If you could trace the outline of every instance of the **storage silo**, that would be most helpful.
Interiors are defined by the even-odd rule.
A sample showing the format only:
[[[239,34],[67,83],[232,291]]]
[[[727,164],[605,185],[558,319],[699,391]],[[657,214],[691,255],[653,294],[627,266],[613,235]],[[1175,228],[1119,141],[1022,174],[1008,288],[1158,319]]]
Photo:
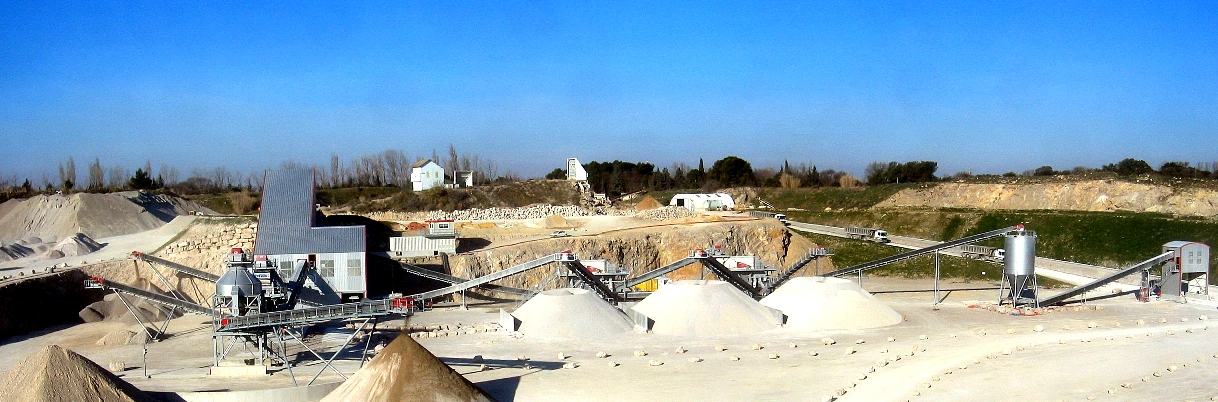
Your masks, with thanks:
[[[1004,245],[1005,256],[1004,260],[1003,281],[1000,291],[1000,304],[1009,301],[1013,306],[1032,304],[1037,304],[1035,268],[1036,248],[1036,232],[1019,229],[1006,235]],[[1005,292],[1009,288],[1009,292]]]

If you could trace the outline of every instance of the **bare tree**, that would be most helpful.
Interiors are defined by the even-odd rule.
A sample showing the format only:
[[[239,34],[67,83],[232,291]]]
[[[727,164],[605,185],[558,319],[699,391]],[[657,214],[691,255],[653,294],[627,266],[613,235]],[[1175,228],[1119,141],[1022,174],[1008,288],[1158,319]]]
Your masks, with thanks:
[[[105,185],[104,178],[105,180],[105,170],[100,163],[99,157],[94,159],[96,160],[88,166],[88,174],[89,178],[88,187],[89,190],[101,190]]]
[[[128,170],[121,165],[117,164],[111,166],[107,175],[107,187],[116,190],[120,190],[125,187],[127,179],[131,176]]]
[[[164,182],[164,186],[170,186],[174,185],[178,183],[180,179],[180,171],[176,167],[172,167],[167,164],[162,164],[159,173],[161,178]]]
[[[341,175],[342,169],[340,160],[338,154],[332,153],[330,160],[330,179],[328,184],[332,188],[340,186],[343,181]]]
[[[58,172],[59,174],[61,190],[69,191],[75,187],[77,182],[76,170],[73,157],[69,156],[68,161],[60,163]]]

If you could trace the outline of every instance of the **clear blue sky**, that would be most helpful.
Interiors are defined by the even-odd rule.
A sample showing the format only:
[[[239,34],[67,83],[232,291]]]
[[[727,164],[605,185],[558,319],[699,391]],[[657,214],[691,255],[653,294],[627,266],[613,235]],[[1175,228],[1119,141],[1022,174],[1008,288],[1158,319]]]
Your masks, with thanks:
[[[287,160],[327,165],[331,152],[349,158],[394,147],[419,156],[454,145],[461,151],[479,153],[522,175],[537,176],[563,165],[563,159],[652,161],[660,166],[737,155],[762,168],[787,160],[860,173],[869,161],[936,160],[941,174],[1021,171],[1048,164],[1060,169],[1081,165],[1096,166],[1135,156],[1156,166],[1169,160],[1218,161],[1218,3],[1033,2],[821,5],[735,2],[671,5],[565,2],[499,5],[453,2],[364,5],[233,2],[69,3],[3,1],[0,12],[0,174],[39,177],[71,154],[83,178],[85,162],[99,156],[104,164],[170,163],[184,170],[221,165],[249,173]]]

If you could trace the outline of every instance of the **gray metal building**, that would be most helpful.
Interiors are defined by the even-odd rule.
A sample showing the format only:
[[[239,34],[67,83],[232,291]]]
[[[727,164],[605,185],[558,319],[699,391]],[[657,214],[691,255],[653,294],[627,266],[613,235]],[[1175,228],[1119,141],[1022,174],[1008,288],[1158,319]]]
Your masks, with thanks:
[[[331,304],[366,296],[366,270],[367,262],[365,226],[317,227],[319,215],[315,201],[315,172],[311,169],[267,170],[264,177],[263,194],[254,252],[255,260],[263,257],[277,268],[279,275],[290,281],[297,261],[314,261],[316,269],[306,282],[306,288],[300,299],[309,304]]]

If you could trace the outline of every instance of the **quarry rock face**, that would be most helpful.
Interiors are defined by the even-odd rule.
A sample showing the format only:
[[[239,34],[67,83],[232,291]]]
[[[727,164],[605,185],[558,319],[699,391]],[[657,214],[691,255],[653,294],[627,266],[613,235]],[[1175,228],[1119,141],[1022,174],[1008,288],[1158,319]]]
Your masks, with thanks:
[[[758,257],[768,266],[785,269],[798,261],[816,245],[802,236],[793,236],[786,228],[776,221],[757,220],[740,222],[720,222],[689,225],[681,225],[622,231],[598,236],[584,236],[536,241],[463,255],[453,256],[450,261],[452,274],[459,277],[470,278],[481,276],[568,249],[581,259],[605,259],[634,276],[687,257],[691,249],[719,246],[726,255],[753,255]],[[497,284],[526,288],[549,281],[558,265],[553,264],[500,280]],[[666,275],[672,280],[695,279],[703,272],[700,264],[694,263]],[[833,268],[829,261],[821,261],[819,270],[826,272]],[[810,264],[801,273],[812,274]]]
[[[943,183],[925,188],[903,189],[875,207],[916,207],[993,209],[1006,210],[1059,210],[1148,212],[1210,217],[1218,216],[1218,191],[1198,188],[1177,188],[1165,186],[1104,180],[1093,180],[1069,183],[1001,184]]]

